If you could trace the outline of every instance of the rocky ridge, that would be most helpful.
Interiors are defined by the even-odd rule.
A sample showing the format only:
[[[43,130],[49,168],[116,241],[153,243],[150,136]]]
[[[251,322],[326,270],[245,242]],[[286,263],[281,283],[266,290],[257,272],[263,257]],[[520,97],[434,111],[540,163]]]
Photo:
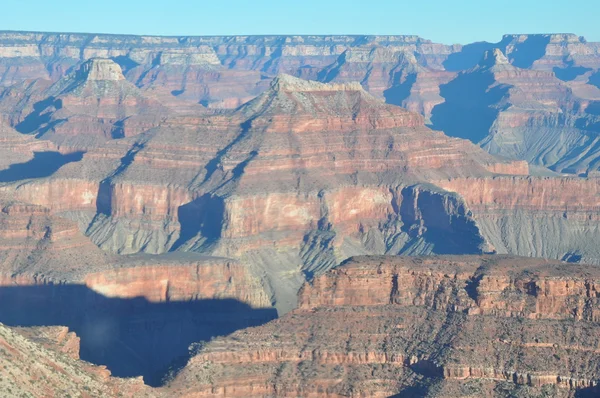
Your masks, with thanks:
[[[526,163],[492,157],[466,140],[453,139],[424,127],[424,117],[386,103],[366,92],[359,83],[323,83],[282,75],[274,79],[266,92],[234,111],[173,115],[146,132],[119,139],[110,139],[100,147],[88,149],[80,162],[67,163],[51,176],[17,185],[12,195],[18,200],[45,206],[74,221],[99,247],[116,254],[181,252],[190,251],[238,259],[250,266],[251,273],[260,278],[271,300],[284,312],[295,306],[295,292],[307,275],[323,272],[354,254],[427,254],[501,252],[597,263],[598,254],[594,247],[596,213],[594,179],[572,180],[582,192],[589,192],[589,208],[568,205],[565,197],[561,208],[544,201],[526,202],[541,195],[562,195],[552,187],[561,187],[572,181],[558,175],[544,179],[521,177],[530,173]],[[463,199],[471,193],[497,183],[502,183],[505,190],[520,184],[532,188],[530,199],[516,197],[489,215],[473,201]],[[514,71],[498,50],[490,55],[492,64]],[[543,233],[561,241],[561,245],[546,244],[539,237]],[[531,229],[532,240],[517,231]],[[497,68],[484,63],[474,69]],[[485,199],[496,203],[501,197]]]
[[[598,338],[593,331],[598,320],[597,271],[593,266],[569,265],[543,260],[496,256],[478,257],[442,256],[429,258],[371,257],[356,258],[305,285],[300,294],[300,304],[297,310],[262,327],[238,332],[227,338],[215,340],[203,348],[168,386],[184,396],[209,396],[213,394],[232,396],[388,396],[392,395],[445,396],[443,391],[470,390],[472,395],[512,396],[521,393],[567,397],[578,391],[593,390],[599,380],[594,358]]]
[[[282,303],[284,309],[293,307],[295,291],[303,279],[302,272],[321,272],[354,254],[395,252],[481,252],[486,246],[466,209],[460,198],[417,183],[443,178],[490,176],[499,173],[528,174],[527,164],[494,158],[467,141],[452,139],[426,128],[420,115],[386,104],[369,94],[358,83],[324,84],[282,75],[273,80],[268,91],[233,112],[170,118],[157,127],[138,135],[111,141],[97,149],[87,151],[80,162],[65,165],[51,177],[19,185],[13,193],[20,200],[48,207],[76,221],[94,243],[113,253],[126,254],[142,251],[155,254],[171,251],[197,251],[219,256],[240,258],[255,269],[257,275],[267,275],[273,302]],[[435,223],[436,211],[454,213],[459,223],[439,227],[450,230],[463,223],[474,232],[468,243],[451,240],[435,250],[435,233],[424,235],[423,223]],[[408,203],[420,200],[434,201],[436,208],[427,213],[411,211]],[[55,199],[53,192],[69,192],[69,198]],[[275,251],[286,254],[264,262]],[[211,208],[210,217],[201,214]]]
[[[114,378],[106,368],[95,366],[89,363],[79,360],[77,352],[77,341],[73,340],[73,336],[65,333],[64,329],[56,330],[45,329],[36,331],[30,329],[22,331],[29,337],[27,338],[16,330],[0,324],[0,365],[3,369],[0,385],[0,390],[4,396],[33,396],[116,397],[126,395],[145,397],[159,397],[139,379],[124,379]],[[59,349],[59,344],[64,343],[66,338],[66,345]],[[50,341],[54,338],[58,338],[54,342]]]

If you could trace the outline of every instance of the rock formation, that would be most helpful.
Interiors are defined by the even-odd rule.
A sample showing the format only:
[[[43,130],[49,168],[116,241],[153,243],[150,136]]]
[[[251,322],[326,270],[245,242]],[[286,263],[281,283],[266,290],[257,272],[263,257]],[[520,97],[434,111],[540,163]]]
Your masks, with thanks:
[[[426,258],[388,257],[358,257],[305,285],[300,293],[299,308],[286,316],[261,327],[238,332],[229,337],[217,339],[202,348],[168,387],[184,396],[270,396],[391,396],[463,396],[468,390],[472,396],[524,394],[564,397],[596,388],[600,372],[597,356],[598,288],[600,276],[595,266],[574,265],[533,259],[492,256],[443,256]]]
[[[171,251],[195,251],[220,256],[241,258],[271,289],[272,300],[285,310],[294,306],[295,292],[307,273],[321,272],[354,254],[413,253],[479,253],[489,249],[461,198],[424,183],[447,178],[492,176],[498,173],[528,174],[527,164],[494,158],[467,141],[450,138],[426,128],[420,115],[384,103],[366,92],[358,83],[319,83],[282,75],[274,79],[267,91],[235,111],[192,116],[172,116],[159,126],[138,135],[108,142],[96,149],[89,148],[81,161],[68,164],[46,179],[33,180],[15,187],[13,195],[19,200],[45,206],[77,222],[94,243],[113,253],[126,254],[142,251],[155,254]],[[457,235],[450,239],[440,239],[442,232]],[[438,221],[440,214],[448,215],[450,223]]]
[[[582,81],[561,81],[556,73],[549,70],[525,69],[515,66],[520,63],[509,63],[509,59],[498,49],[487,51],[478,66],[461,74],[440,88],[445,101],[432,110],[432,121],[435,127],[451,135],[469,139],[480,144],[489,152],[516,159],[524,159],[533,164],[545,166],[557,171],[585,175],[596,171],[598,159],[596,148],[597,140],[595,103],[600,97],[600,91]]]
[[[432,124],[450,134],[469,138],[480,143],[490,152],[525,160],[563,172],[578,174],[597,171],[597,103],[600,99],[596,80],[600,63],[600,44],[587,42],[584,38],[570,34],[505,35],[500,42],[445,46],[414,36],[330,36],[182,37],[177,38],[5,32],[0,34],[0,59],[1,85],[9,87],[0,97],[18,97],[22,91],[43,91],[44,85],[30,83],[31,78],[54,82],[90,59],[109,58],[120,65],[126,78],[151,97],[159,98],[162,104],[178,109],[200,103],[211,108],[235,108],[268,89],[270,80],[280,73],[326,82],[358,81],[371,94],[424,115],[428,123],[435,112]],[[102,136],[132,134],[159,121],[147,115],[140,120],[136,117],[111,120],[112,127],[98,127]],[[493,52],[501,53],[507,67],[514,67],[513,72],[478,71],[477,76],[466,77],[485,55],[486,50],[490,52],[486,62],[494,61]],[[30,121],[39,116],[30,104],[19,119],[11,116],[16,123],[31,114]],[[465,117],[471,109],[477,111],[477,117]],[[445,119],[460,116],[453,125]]]
[[[587,207],[569,206],[566,198],[556,206],[546,201],[526,202],[547,192],[571,183],[564,177],[528,180],[529,169],[525,162],[504,160],[489,155],[466,140],[453,139],[425,127],[423,116],[386,103],[366,92],[359,83],[322,83],[281,75],[274,79],[266,92],[234,111],[185,113],[169,116],[161,124],[142,133],[119,139],[110,139],[98,148],[88,148],[81,161],[68,163],[48,177],[5,188],[18,200],[45,206],[76,222],[91,240],[105,250],[117,254],[181,252],[189,251],[240,259],[264,285],[271,299],[283,313],[295,306],[295,292],[305,278],[324,271],[354,254],[432,254],[500,252],[598,263],[599,256],[594,244],[597,237],[596,180],[587,178],[573,184],[588,192]],[[492,216],[468,195],[503,180],[505,189],[530,184],[531,199],[504,201],[499,195],[485,200],[505,204]],[[516,70],[497,49],[475,69],[485,71]],[[549,242],[541,238],[543,232],[552,238]],[[533,186],[527,181],[543,181]]]
[[[75,341],[80,338],[82,359],[107,366],[117,376],[143,376],[148,384],[159,385],[163,376],[184,366],[189,347],[249,326],[259,326],[276,316],[300,308],[280,321],[210,343],[173,382],[166,394],[235,395],[386,395],[400,392],[434,396],[533,394],[578,394],[596,383],[594,351],[581,352],[582,340],[595,345],[595,270],[574,263],[600,264],[600,187],[597,133],[600,122],[600,46],[574,35],[505,35],[499,43],[445,46],[414,36],[153,37],[0,32],[0,301],[19,304],[0,307],[0,320],[42,346],[75,357]],[[483,257],[428,260],[364,258],[331,273],[326,273],[351,256],[478,254],[486,253],[547,257],[552,261]],[[254,350],[257,329],[261,335],[281,336]],[[367,330],[352,337],[347,330]]]
[[[116,376],[144,376],[146,383],[157,384],[173,360],[186,356],[189,344],[247,326],[260,324],[274,317],[270,298],[259,278],[252,275],[249,268],[231,259],[209,257],[192,253],[180,253],[169,255],[116,256],[103,252],[81,233],[76,223],[53,214],[47,208],[4,199],[1,206],[0,221],[0,302],[0,322],[13,326],[67,326],[81,338],[82,358],[96,364],[106,365]],[[43,330],[35,339],[46,346],[52,338]],[[60,348],[70,355],[80,350],[68,342]],[[104,330],[105,335],[99,341],[98,330]],[[61,345],[66,336],[59,337]]]
[[[7,397],[28,396],[96,396],[113,397],[124,396],[155,397],[159,396],[143,383],[142,379],[123,379],[112,377],[109,371],[104,368],[79,360],[77,353],[77,340],[63,329],[16,330],[0,324],[0,366],[3,370],[0,382],[0,394]]]
[[[12,116],[6,116],[19,132],[52,141],[64,152],[69,152],[96,147],[108,139],[134,135],[158,125],[167,115],[167,109],[155,99],[143,93],[134,85],[124,78],[120,66],[111,60],[94,58],[85,62],[75,71],[50,85],[45,81],[35,81],[30,92],[24,91],[22,87],[12,87],[6,95],[8,104],[18,100],[10,109]],[[12,91],[17,91],[15,95],[10,95]],[[19,99],[18,93],[25,97]]]

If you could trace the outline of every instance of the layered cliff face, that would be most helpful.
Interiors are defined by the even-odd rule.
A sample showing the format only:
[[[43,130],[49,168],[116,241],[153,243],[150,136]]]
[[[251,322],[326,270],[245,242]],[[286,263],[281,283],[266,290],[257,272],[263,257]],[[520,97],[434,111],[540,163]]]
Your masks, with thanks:
[[[260,283],[260,279],[252,275],[251,270],[246,266],[231,260],[199,256],[194,254],[178,253],[173,255],[158,256],[142,255],[122,258],[119,264],[115,267],[97,272],[90,272],[85,275],[84,282],[91,289],[107,297],[130,298],[143,297],[151,302],[186,301],[206,299],[234,299],[256,308],[268,308],[271,304],[270,298],[266,295]]]
[[[358,266],[320,277],[350,256],[506,253],[548,257],[573,263],[600,263],[600,195],[597,177],[598,45],[570,35],[505,36],[501,42],[449,47],[411,36],[314,36],[167,38],[124,36],[0,33],[0,301],[17,305],[0,306],[0,321],[15,326],[64,325],[81,340],[81,358],[107,366],[116,376],[144,376],[147,383],[158,384],[168,368],[184,364],[189,345],[266,322],[275,316],[274,303],[281,315],[297,306],[297,291],[306,279],[315,281],[302,290],[299,311],[258,331],[274,336],[273,349],[251,348],[255,330],[246,331],[230,352],[217,340],[174,383],[177,392],[211,395],[388,395],[401,391],[433,396],[488,395],[498,391],[575,394],[564,386],[588,387],[595,383],[594,350],[581,354],[580,342],[595,342],[591,329],[597,320],[593,270],[575,265],[498,259],[368,260],[381,262],[374,273]],[[55,332],[39,331],[32,338],[49,348]],[[591,278],[563,280],[562,268]],[[72,354],[74,338],[60,337],[67,354]],[[213,362],[192,376],[193,371],[208,358]],[[539,166],[580,176],[565,176]]]
[[[51,142],[35,140],[31,137],[20,134],[5,123],[0,122],[0,149],[1,153],[0,164],[0,178],[1,182],[5,182],[22,178],[18,171],[14,171],[16,165],[26,163],[34,158],[36,152],[51,151],[55,149]]]
[[[65,326],[81,340],[81,358],[95,364],[104,365],[118,377],[143,376],[147,384],[158,384],[173,361],[187,356],[189,345],[248,326],[262,324],[276,316],[271,306],[272,298],[255,270],[234,260],[187,253],[167,255],[118,256],[106,254],[81,233],[76,223],[52,213],[50,209],[3,198],[0,219],[0,322],[13,326],[29,327],[48,326]],[[60,349],[69,355],[79,352],[74,337],[59,337]],[[52,333],[43,330],[34,338],[45,346],[51,345]]]
[[[27,91],[21,86],[10,88],[4,95],[5,106],[13,104],[10,110],[11,114],[4,117],[11,120],[18,132],[32,135],[52,141],[60,147],[63,152],[83,150],[100,145],[107,140],[137,134],[159,124],[168,114],[167,108],[150,96],[144,94],[134,85],[126,80],[122,73],[120,66],[111,60],[94,58],[85,62],[76,70],[50,85],[45,81],[34,81]]]
[[[272,36],[250,37],[184,37],[174,38],[70,34],[64,35],[5,32],[0,35],[2,50],[0,61],[1,84],[5,86],[36,78],[56,80],[72,67],[91,58],[112,58],[124,68],[129,81],[169,102],[173,100],[199,102],[210,107],[234,108],[251,99],[267,88],[270,79],[280,73],[292,74],[303,78],[316,79],[325,75],[348,50],[358,55],[353,58],[364,58],[363,54],[369,54],[373,47],[384,47],[381,51],[398,54],[407,51],[419,53],[424,64],[440,70],[444,57],[457,50],[453,47],[436,44],[415,36]],[[394,65],[394,58],[377,56],[374,64],[368,68],[366,63],[356,68],[356,81],[372,74],[374,87],[383,83],[384,87],[375,87],[379,95],[387,85],[386,71]],[[371,74],[374,68],[382,70]]]
[[[456,193],[463,197],[487,242],[499,253],[504,253],[561,259],[565,261],[598,264],[599,254],[598,242],[600,232],[598,228],[599,190],[599,179],[543,177],[496,177],[489,179],[459,179],[435,182],[439,186]]]
[[[435,128],[440,129],[450,135],[469,139],[480,144],[491,153],[515,159],[524,159],[531,163],[548,167],[556,171],[577,174],[595,173],[598,165],[597,140],[597,115],[595,103],[600,97],[600,91],[582,81],[561,81],[552,70],[524,69],[514,65],[522,65],[513,58],[513,63],[498,49],[487,51],[478,66],[468,71],[460,73],[455,79],[441,86],[441,95],[445,100],[432,110],[432,121]]]
[[[412,68],[401,61],[406,56],[416,60],[425,73],[426,81],[417,84],[411,89],[415,108],[424,108],[426,117],[428,108],[437,101],[437,86],[451,75],[436,72],[465,70],[475,66],[485,50],[497,47],[505,52],[514,65],[523,68],[554,71],[561,76],[580,76],[586,79],[597,69],[600,51],[597,43],[588,43],[582,37],[566,34],[536,35],[505,35],[499,43],[480,43],[450,46],[434,43],[416,36],[302,36],[164,37],[3,32],[0,36],[2,51],[0,59],[1,84],[7,86],[29,79],[37,78],[57,80],[72,67],[91,58],[112,58],[124,68],[127,79],[140,87],[155,93],[169,102],[169,98],[201,103],[213,107],[236,107],[268,88],[268,81],[277,74],[284,73],[307,79],[327,81],[360,81],[373,95],[381,96],[387,88],[397,93],[389,98],[398,102],[398,94],[412,85],[398,78],[400,73],[408,74]]]
[[[294,305],[295,292],[305,273],[322,272],[351,255],[371,253],[473,253],[489,250],[467,208],[460,197],[421,183],[432,179],[492,175],[496,173],[528,174],[527,164],[494,158],[467,141],[449,138],[424,127],[422,116],[384,103],[369,94],[357,83],[323,84],[283,75],[272,81],[269,90],[235,111],[198,116],[172,117],[158,127],[136,136],[112,142],[96,151],[88,151],[80,163],[65,166],[51,178],[49,184],[78,179],[80,175],[106,173],[97,187],[97,194],[86,209],[76,204],[60,210],[79,220],[87,218],[86,232],[96,244],[109,251],[120,253],[180,251],[196,251],[241,259],[262,269],[277,301],[289,309]],[[47,183],[41,180],[19,188],[22,200],[36,201],[34,188]],[[70,189],[80,191],[87,185],[82,180],[80,187]],[[456,237],[442,239],[447,232]],[[439,222],[440,215],[451,222]],[[116,153],[125,154],[118,162]]]
[[[0,108],[12,104],[6,115],[14,126],[28,118],[21,128],[51,137],[54,130],[74,126],[63,134],[71,135],[75,129],[106,137],[119,137],[138,133],[158,124],[165,113],[154,111],[139,115],[150,104],[140,104],[140,92],[117,100],[121,108],[116,115],[98,125],[86,115],[78,115],[66,126],[63,122],[65,110],[59,112],[54,121],[34,122],[55,112],[57,105],[46,91],[49,85],[90,60],[109,57],[123,69],[125,78],[145,94],[176,111],[199,104],[212,108],[236,108],[269,88],[269,81],[279,73],[325,82],[358,81],[371,94],[424,115],[427,122],[451,135],[471,139],[492,153],[524,160],[563,172],[578,174],[593,173],[598,170],[597,142],[599,93],[597,79],[600,66],[600,45],[571,34],[505,35],[500,42],[448,46],[434,43],[415,36],[328,36],[184,37],[177,38],[5,32],[1,35],[0,70],[4,70],[1,85],[10,86],[0,96]],[[498,67],[477,65],[482,58],[495,59],[494,52],[502,54]],[[23,101],[23,91],[36,101]],[[77,148],[90,146],[84,142],[77,142]],[[135,116],[126,110],[136,109]],[[106,108],[112,100],[104,100]]]
[[[572,180],[561,177],[543,179],[503,178],[499,175],[526,176],[529,171],[526,162],[504,160],[491,156],[467,141],[448,137],[425,127],[423,117],[375,98],[356,83],[321,83],[280,75],[265,93],[234,111],[171,116],[159,126],[133,136],[111,141],[84,154],[82,160],[64,165],[50,177],[8,187],[19,200],[49,207],[76,222],[92,241],[106,251],[119,254],[181,252],[190,251],[235,258],[253,266],[252,275],[261,275],[267,293],[283,312],[295,307],[295,292],[306,276],[321,273],[352,255],[366,254],[444,254],[494,252],[544,256],[572,261],[598,262],[599,254],[595,248],[598,212],[595,206],[595,179]],[[515,69],[498,51],[486,57],[478,69],[512,73]],[[589,192],[586,208],[569,206],[570,197],[562,194],[559,187],[571,185],[580,192]],[[484,189],[489,191],[488,203],[500,203],[491,214],[469,196]],[[536,197],[564,197],[560,208]],[[529,198],[508,193],[522,188]]]
[[[297,310],[262,327],[240,331],[230,337],[216,340],[204,346],[168,387],[184,396],[226,395],[231,396],[388,396],[400,393],[409,396],[461,396],[468,390],[472,396],[513,396],[518,393],[571,397],[577,391],[592,390],[597,383],[599,372],[596,358],[598,310],[597,290],[600,279],[596,267],[510,257],[441,257],[425,258],[377,257],[356,258],[305,285],[301,292]]]
[[[12,281],[21,281],[26,284],[33,283],[43,283],[50,280],[61,281],[70,279],[75,281],[89,267],[106,264],[110,256],[101,251],[82,234],[76,224],[68,220],[54,215],[46,208],[40,206],[16,202],[9,200],[2,200],[1,205],[0,222],[2,229],[0,233],[2,265],[0,272],[2,276],[2,285],[10,285]]]
[[[66,218],[59,216],[43,206],[24,203],[4,198],[0,202],[0,234],[1,250],[0,286],[36,286],[51,283],[81,283],[105,297],[126,299],[142,297],[153,303],[207,299],[228,299],[237,300],[256,308],[270,308],[271,300],[251,268],[232,259],[215,257],[192,253],[176,253],[160,255],[135,255],[127,256],[111,255],[100,249],[81,233],[76,223]]]
[[[573,69],[570,73],[577,74],[578,69],[581,74],[586,71],[582,68],[597,69],[600,55],[600,44],[587,42],[583,37],[572,34],[536,34],[534,35],[504,35],[499,47],[507,54],[514,65],[523,68],[529,67],[540,70]]]

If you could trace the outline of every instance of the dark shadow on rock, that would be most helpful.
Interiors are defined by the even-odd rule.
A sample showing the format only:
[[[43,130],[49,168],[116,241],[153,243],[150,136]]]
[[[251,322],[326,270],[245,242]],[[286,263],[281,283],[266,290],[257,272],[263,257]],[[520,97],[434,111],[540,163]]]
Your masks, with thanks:
[[[223,198],[206,194],[178,208],[178,219],[181,226],[179,238],[169,251],[175,251],[182,245],[191,239],[199,235],[207,240],[207,244],[214,242],[220,238],[225,210],[225,206]]]
[[[591,75],[588,81],[588,83],[597,87],[600,88],[600,71],[599,71],[592,75]]]
[[[451,54],[443,63],[444,68],[449,71],[463,71],[475,67],[482,58],[485,51],[487,51],[497,47],[497,44],[485,42],[478,42],[463,46],[460,52]]]
[[[578,118],[575,122],[575,127],[579,128],[579,129],[588,131],[595,135],[596,133],[600,133],[600,121],[596,119],[598,118],[585,117],[581,117],[583,118]],[[591,110],[594,111],[594,109]]]
[[[453,80],[440,87],[440,94],[446,101],[435,106],[432,111],[431,122],[431,128],[442,131],[450,136],[468,139],[476,144],[486,137],[499,112],[493,105],[497,104],[508,91],[510,87],[502,85],[488,89],[495,81],[492,73],[482,70],[474,72],[461,74]]]
[[[416,80],[417,74],[411,74],[406,77],[405,81],[401,83],[397,82],[388,89],[383,92],[386,103],[395,105],[402,106],[403,101],[407,99],[410,95],[410,92]]]
[[[223,159],[231,149],[240,143],[251,134],[252,124],[255,117],[253,117],[240,124],[240,133],[229,143],[223,149],[219,150],[214,158],[209,161],[205,167],[206,173],[201,184],[207,183],[216,172],[223,172],[222,163]],[[249,156],[253,158],[258,154],[254,150]]]
[[[328,83],[332,81],[336,78],[339,73],[341,68],[346,62],[347,51],[344,51],[338,58],[334,63],[324,68],[319,72],[317,76],[317,80],[324,83]]]
[[[276,72],[278,68],[277,69],[277,64],[281,61],[283,47],[281,46],[275,49],[271,54],[269,59],[264,65],[261,69],[262,72]]]
[[[591,101],[588,105],[585,110],[586,113],[596,116],[600,116],[600,101]]]
[[[428,393],[429,389],[425,386],[421,385],[417,385],[415,386],[411,386],[403,388],[399,393],[391,396],[388,398],[412,398],[425,397]]]
[[[516,45],[514,50],[509,57],[513,65],[520,68],[530,68],[536,60],[542,58],[545,54],[546,48],[550,41],[550,36],[538,35],[530,35],[524,42]]]
[[[250,152],[247,158],[238,164],[232,169],[232,173],[233,179],[235,179],[240,178],[243,174],[245,169],[252,160],[258,156],[258,152],[254,150]]]
[[[470,212],[454,197],[449,194],[423,190],[418,192],[417,198],[415,187],[407,187],[402,190],[403,199],[399,209],[399,213],[404,225],[403,229],[413,238],[421,237],[433,245],[435,254],[481,254],[485,242],[475,222],[470,216]],[[450,215],[447,209],[447,202],[456,201],[450,207],[455,208]],[[415,214],[415,208],[419,208],[419,215]]]
[[[125,128],[124,130],[125,124],[125,118],[124,120],[120,120],[116,122],[113,124],[113,128],[111,131],[111,138],[114,139],[120,139],[125,137]]]
[[[582,257],[583,256],[577,253],[569,252],[568,252],[561,258],[561,262],[562,261],[570,263],[578,263],[581,261]]]
[[[216,336],[226,335],[243,328],[260,325],[277,317],[274,309],[254,309],[242,302],[232,299],[216,299],[153,303],[143,298],[122,299],[106,297],[82,285],[61,284],[53,285],[0,287],[0,322],[10,326],[66,326],[81,338],[80,356],[83,360],[107,366],[114,376],[121,377],[143,376],[146,383],[155,386],[160,385],[170,363],[176,358],[180,364],[188,354],[188,348],[192,343],[206,341]]]
[[[80,151],[67,154],[62,154],[58,152],[50,151],[52,152],[34,152],[34,158],[27,162],[12,165],[7,169],[0,171],[0,182],[13,182],[26,179],[47,177],[52,175],[63,166],[69,163],[81,161],[83,157],[84,152]]]
[[[410,366],[411,370],[416,373],[431,379],[443,379],[443,368],[428,360],[420,360]]]
[[[102,214],[107,216],[111,216],[112,212],[112,186],[110,181],[105,180],[100,182],[97,196],[96,205],[97,214]]]
[[[132,147],[120,160],[120,165],[111,174],[111,175],[100,182],[96,202],[97,214],[103,214],[109,217],[112,213],[112,179],[123,172],[133,163],[138,152],[145,148],[145,142],[135,143]]]
[[[467,294],[473,301],[477,301],[478,295],[478,294],[477,290],[483,278],[483,274],[479,275],[477,275],[472,277],[468,280],[467,281],[465,285],[465,290]]]
[[[130,58],[126,56],[122,55],[121,56],[117,56],[112,58],[111,59],[121,67],[122,71],[124,74],[128,72],[130,70],[140,65],[140,64],[134,61]]]
[[[571,81],[587,72],[591,70],[590,68],[580,67],[582,66],[576,67],[571,65],[570,67],[564,68],[554,67],[553,70],[554,73],[557,78],[563,81]]]
[[[600,387],[598,386],[591,386],[593,387],[589,387],[581,388],[576,390],[574,396],[576,398],[596,398],[600,397]]]
[[[62,100],[50,97],[42,101],[38,102],[33,105],[33,112],[26,116],[24,120],[15,126],[15,129],[22,134],[30,134],[36,132],[38,137],[42,135],[54,125],[60,121],[55,121],[51,122],[51,113],[62,108]]]

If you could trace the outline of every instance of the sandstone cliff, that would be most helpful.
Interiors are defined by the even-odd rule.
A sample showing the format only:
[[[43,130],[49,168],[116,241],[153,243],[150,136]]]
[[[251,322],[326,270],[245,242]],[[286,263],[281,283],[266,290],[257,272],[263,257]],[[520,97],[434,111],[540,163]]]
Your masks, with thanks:
[[[593,172],[597,169],[598,153],[596,149],[598,133],[596,103],[600,98],[600,91],[576,77],[566,78],[556,71],[534,68],[528,68],[513,59],[512,65],[500,49],[487,51],[477,67],[460,73],[455,79],[439,87],[443,99],[432,111],[432,121],[434,126],[450,135],[469,139],[480,144],[491,153],[515,159],[524,159],[531,163],[548,167],[556,171],[582,175]]]
[[[247,326],[260,324],[274,317],[270,295],[251,268],[231,259],[210,257],[191,253],[179,253],[160,255],[121,256],[107,254],[97,247],[79,231],[76,223],[55,215],[48,208],[6,200],[1,201],[0,226],[0,322],[13,326],[66,326],[78,336],[54,336],[52,331],[43,331],[33,337],[44,346],[52,345],[51,340],[59,340],[60,350],[72,355],[79,352],[79,338],[82,358],[92,363],[105,365],[117,376],[144,376],[146,383],[157,384],[173,361],[186,356],[188,345]]]
[[[301,291],[299,309],[264,326],[239,332],[228,338],[215,340],[203,348],[168,387],[186,396],[226,395],[231,396],[389,396],[397,393],[421,396],[462,396],[461,392],[470,390],[472,395],[512,396],[516,393],[542,394],[546,392],[556,396],[572,396],[575,390],[591,390],[598,382],[596,325],[598,321],[598,300],[596,293],[600,279],[596,267],[564,264],[543,260],[497,256],[475,257],[441,257],[428,258],[370,257],[356,258],[305,285]]]
[[[596,263],[600,255],[596,249],[597,230],[596,179],[503,177],[528,175],[527,163],[492,157],[468,141],[450,138],[425,127],[423,117],[377,99],[356,83],[320,83],[282,75],[273,80],[266,92],[234,111],[170,116],[158,126],[137,135],[111,140],[96,148],[88,148],[81,161],[68,163],[50,177],[6,187],[19,200],[45,206],[76,222],[92,241],[106,251],[121,254],[193,251],[213,255],[237,258],[251,266],[251,274],[261,279],[271,300],[284,312],[295,306],[295,292],[307,275],[320,274],[350,256],[364,254],[443,254],[500,252]],[[492,52],[477,68],[483,70],[516,71],[500,51]],[[487,202],[500,204],[491,213],[472,199],[474,192],[488,191]],[[562,188],[588,193],[578,199],[561,193]],[[587,207],[568,205],[576,199],[588,203]],[[560,205],[540,198],[547,196],[561,200]],[[522,190],[528,197],[509,193]],[[102,74],[112,75],[109,67]]]

